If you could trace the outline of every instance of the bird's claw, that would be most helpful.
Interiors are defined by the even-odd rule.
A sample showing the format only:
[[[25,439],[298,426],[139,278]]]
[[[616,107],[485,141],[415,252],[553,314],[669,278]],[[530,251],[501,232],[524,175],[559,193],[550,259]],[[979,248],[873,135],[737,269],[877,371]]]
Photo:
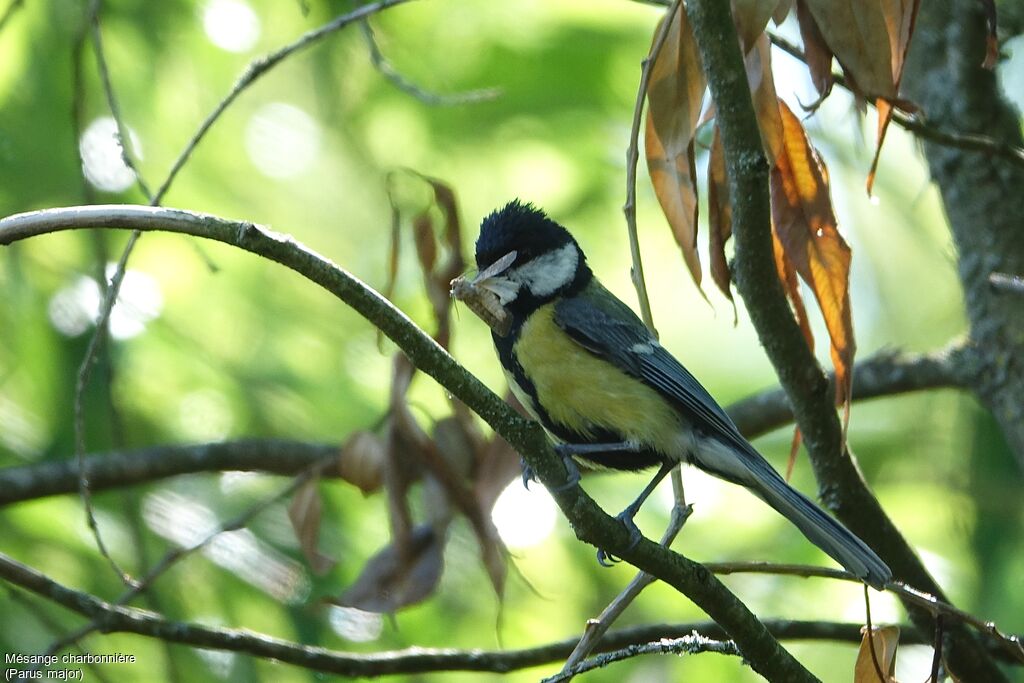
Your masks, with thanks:
[[[616,520],[625,527],[630,536],[630,542],[629,549],[631,550],[637,546],[642,538],[642,534],[633,520],[636,511],[628,508],[616,516]],[[603,567],[610,567],[621,561],[621,559],[602,549],[597,550],[597,561]]]
[[[577,485],[581,478],[580,472],[572,456],[571,450],[566,446],[562,444],[554,445],[555,452],[561,457],[568,472],[567,482],[562,485],[552,488],[552,492],[559,492],[567,490]],[[522,480],[524,487],[528,489],[531,481],[539,481],[534,471],[525,460],[521,458]]]
[[[531,481],[537,482],[537,478],[535,473],[525,460],[521,458],[521,462],[522,482],[525,489],[529,490],[529,485]]]

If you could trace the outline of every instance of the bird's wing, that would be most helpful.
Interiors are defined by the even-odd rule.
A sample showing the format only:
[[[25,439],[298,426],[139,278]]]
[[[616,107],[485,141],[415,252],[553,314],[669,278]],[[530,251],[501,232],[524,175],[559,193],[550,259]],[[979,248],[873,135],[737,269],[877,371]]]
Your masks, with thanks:
[[[744,451],[752,449],[725,412],[691,373],[665,349],[661,346],[631,309],[595,282],[578,295],[561,299],[555,306],[555,320],[572,339],[588,350],[649,385],[675,404],[694,426]]]

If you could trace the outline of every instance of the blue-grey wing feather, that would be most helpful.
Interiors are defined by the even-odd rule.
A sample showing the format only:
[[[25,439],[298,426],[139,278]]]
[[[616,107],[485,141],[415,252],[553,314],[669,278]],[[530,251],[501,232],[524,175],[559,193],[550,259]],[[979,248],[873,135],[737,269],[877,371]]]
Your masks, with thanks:
[[[631,309],[596,283],[579,295],[562,299],[555,305],[555,320],[577,343],[652,387],[672,402],[699,429],[745,451],[751,448],[726,413],[692,374],[655,340],[653,336]]]

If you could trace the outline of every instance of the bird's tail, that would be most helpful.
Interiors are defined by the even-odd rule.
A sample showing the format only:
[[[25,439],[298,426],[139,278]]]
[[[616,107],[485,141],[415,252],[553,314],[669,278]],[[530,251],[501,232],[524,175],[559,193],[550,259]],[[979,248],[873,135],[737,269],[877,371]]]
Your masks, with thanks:
[[[737,476],[736,460],[732,461],[728,478],[747,487],[795,525],[809,540],[834,559],[847,570],[874,588],[881,589],[892,579],[891,569],[864,542],[807,497],[789,485],[751,445],[748,451],[738,458],[750,476]]]

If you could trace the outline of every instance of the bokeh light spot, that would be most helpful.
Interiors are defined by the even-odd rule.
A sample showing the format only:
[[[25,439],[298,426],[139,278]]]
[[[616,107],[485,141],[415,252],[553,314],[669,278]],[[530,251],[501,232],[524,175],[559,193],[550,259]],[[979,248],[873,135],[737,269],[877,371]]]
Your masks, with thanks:
[[[321,134],[319,125],[307,114],[295,106],[283,103],[269,103],[257,110],[247,124],[245,134],[245,147],[250,159],[260,172],[269,177],[280,179],[293,177],[307,170],[318,155]]]
[[[128,269],[124,276],[117,301],[111,313],[109,323],[111,336],[116,339],[128,339],[141,334],[145,329],[147,323],[159,316],[163,305],[163,297],[158,282],[148,274]],[[75,337],[89,329],[98,320],[102,299],[102,294],[98,283],[90,277],[80,276],[70,284],[61,289],[51,298],[48,308],[48,315],[55,329],[66,336]],[[107,277],[112,277],[116,268],[115,264],[108,264],[106,269]]]
[[[123,157],[121,144],[118,138],[118,129],[115,120],[110,117],[102,117],[95,120],[86,128],[79,142],[79,148],[85,175],[88,181],[98,189],[109,192],[120,192],[129,188],[135,181],[135,175],[132,169],[126,165]],[[135,133],[129,127],[128,132],[133,151],[138,158],[142,157],[140,142]]]
[[[332,606],[329,611],[329,622],[336,633],[347,640],[355,642],[367,642],[375,640],[380,636],[383,626],[382,616],[377,613],[364,611],[354,607]]]
[[[205,6],[203,13],[203,24],[206,35],[214,45],[226,51],[238,53],[250,50],[259,38],[261,30],[260,22],[257,16],[248,4],[239,0],[213,0]]]
[[[527,490],[517,478],[500,495],[492,511],[492,519],[504,543],[511,549],[524,549],[541,543],[552,533],[556,519],[556,505],[547,490],[540,484],[533,485]]]

